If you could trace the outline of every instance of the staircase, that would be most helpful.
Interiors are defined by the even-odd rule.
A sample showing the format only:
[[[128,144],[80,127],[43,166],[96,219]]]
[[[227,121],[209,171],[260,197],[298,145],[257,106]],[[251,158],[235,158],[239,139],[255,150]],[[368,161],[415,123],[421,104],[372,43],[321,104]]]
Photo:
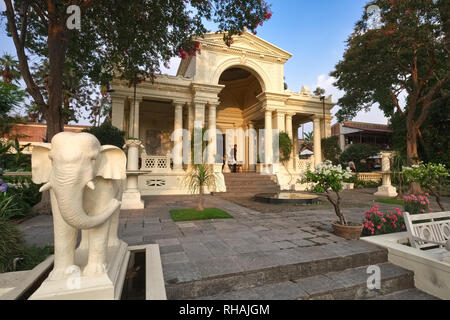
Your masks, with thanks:
[[[227,191],[226,193],[219,193],[218,195],[226,197],[252,197],[257,194],[264,193],[275,193],[280,192],[280,188],[276,182],[276,176],[272,175],[263,175],[255,173],[227,173],[224,174]]]
[[[169,299],[224,300],[366,300],[436,300],[438,299],[414,288],[414,273],[387,262],[387,253],[383,248],[366,254],[357,254],[279,266],[275,267],[251,270],[243,273],[226,274],[195,281],[166,284]],[[367,269],[369,265],[377,265],[381,271],[381,289],[368,289],[367,283],[369,275]]]

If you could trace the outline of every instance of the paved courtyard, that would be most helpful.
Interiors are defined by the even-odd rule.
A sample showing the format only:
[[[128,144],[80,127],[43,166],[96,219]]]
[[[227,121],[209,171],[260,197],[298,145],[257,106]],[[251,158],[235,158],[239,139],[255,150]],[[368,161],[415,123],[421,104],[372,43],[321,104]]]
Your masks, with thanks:
[[[334,259],[335,263],[346,262],[335,259],[350,256],[368,260],[360,264],[385,262],[387,252],[361,241],[348,241],[332,234],[331,223],[336,220],[334,212],[326,203],[313,207],[298,206],[284,212],[263,212],[252,209],[250,205],[261,206],[248,199],[226,200],[216,196],[206,196],[205,207],[217,207],[230,213],[235,219],[210,220],[174,223],[170,216],[170,210],[195,207],[197,197],[189,196],[156,196],[145,198],[146,206],[144,210],[122,211],[119,234],[122,239],[130,245],[150,244],[157,243],[160,247],[165,281],[167,286],[193,282],[233,274],[241,274],[252,271],[326,259]],[[29,244],[42,245],[53,242],[51,216],[39,216],[22,224],[26,240]],[[361,222],[364,213],[370,206],[362,193],[355,190],[343,210],[350,221]],[[382,209],[392,210],[397,206],[381,205]],[[183,292],[177,292],[176,296],[184,297]]]

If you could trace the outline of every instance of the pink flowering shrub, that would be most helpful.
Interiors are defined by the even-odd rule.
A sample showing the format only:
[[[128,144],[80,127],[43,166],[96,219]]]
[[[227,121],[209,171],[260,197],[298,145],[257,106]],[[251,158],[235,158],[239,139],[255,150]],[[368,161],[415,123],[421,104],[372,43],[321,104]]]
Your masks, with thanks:
[[[379,211],[379,206],[377,205],[370,210],[365,212],[365,218],[363,222],[364,226],[363,232],[363,236],[368,236],[385,234],[406,231],[403,214],[397,207],[395,210],[395,212],[383,213]]]
[[[427,192],[424,196],[420,195],[417,196],[413,194],[409,195],[403,197],[404,205],[404,211],[409,213],[410,214],[420,214],[428,212],[432,212],[431,211],[430,203],[428,198],[429,194]]]

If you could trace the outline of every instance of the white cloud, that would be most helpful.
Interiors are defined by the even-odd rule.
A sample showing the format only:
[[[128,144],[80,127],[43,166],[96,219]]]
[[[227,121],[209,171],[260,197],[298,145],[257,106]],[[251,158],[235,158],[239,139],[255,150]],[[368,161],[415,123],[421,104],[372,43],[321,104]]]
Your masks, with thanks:
[[[160,69],[162,74],[166,74],[175,76],[178,70],[178,68],[181,62],[181,58],[177,57],[174,57],[170,59],[168,66],[170,68],[166,68],[163,64],[160,65]]]

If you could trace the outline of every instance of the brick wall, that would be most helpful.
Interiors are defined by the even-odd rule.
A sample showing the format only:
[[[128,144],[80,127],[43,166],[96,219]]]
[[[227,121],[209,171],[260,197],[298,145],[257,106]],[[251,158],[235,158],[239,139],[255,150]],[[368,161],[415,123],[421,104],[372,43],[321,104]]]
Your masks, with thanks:
[[[46,134],[46,124],[36,123],[29,123],[25,124],[17,124],[13,126],[9,135],[10,136],[19,136],[18,139],[20,144],[33,143],[39,143],[44,141]],[[83,129],[90,128],[90,126],[70,125],[66,125],[64,131],[71,132],[81,132]]]

